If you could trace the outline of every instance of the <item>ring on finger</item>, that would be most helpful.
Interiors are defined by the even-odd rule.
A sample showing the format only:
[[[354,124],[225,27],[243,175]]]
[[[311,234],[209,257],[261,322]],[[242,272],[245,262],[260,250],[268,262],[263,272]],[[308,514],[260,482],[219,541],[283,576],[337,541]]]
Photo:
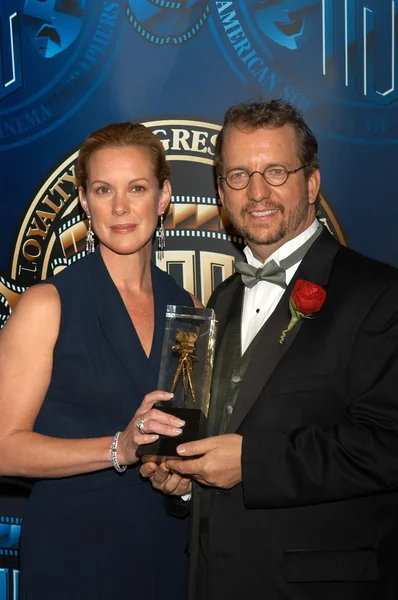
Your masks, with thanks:
[[[137,427],[141,434],[145,434],[145,428],[144,430],[145,421],[144,419],[140,419],[136,424]]]

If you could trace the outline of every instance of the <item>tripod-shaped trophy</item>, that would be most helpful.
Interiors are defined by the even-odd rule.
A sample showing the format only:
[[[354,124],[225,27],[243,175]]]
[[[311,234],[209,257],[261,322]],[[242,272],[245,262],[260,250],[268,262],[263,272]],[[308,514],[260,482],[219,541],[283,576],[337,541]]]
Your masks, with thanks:
[[[190,332],[180,329],[178,329],[176,333],[176,343],[172,346],[172,350],[178,352],[180,356],[175,375],[172,383],[171,392],[175,391],[179,379],[182,375],[184,394],[184,403],[187,407],[188,399],[188,389],[191,395],[193,404],[195,404],[195,393],[193,375],[193,368],[192,361],[199,358],[192,353],[195,351],[195,346],[197,339],[197,334],[194,332]]]

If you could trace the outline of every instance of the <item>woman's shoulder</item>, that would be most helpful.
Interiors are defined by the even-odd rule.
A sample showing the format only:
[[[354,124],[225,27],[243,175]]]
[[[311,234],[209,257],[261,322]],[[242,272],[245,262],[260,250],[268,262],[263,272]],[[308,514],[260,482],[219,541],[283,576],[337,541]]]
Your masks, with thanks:
[[[54,286],[48,283],[38,283],[27,289],[20,297],[9,318],[4,327],[4,331],[6,335],[14,333],[27,337],[29,331],[40,333],[42,336],[44,329],[47,337],[53,337],[55,341],[58,332],[61,313],[61,306],[59,294]]]
[[[53,284],[57,289],[65,284],[76,282],[84,282],[87,280],[87,276],[93,271],[93,264],[96,262],[97,258],[95,254],[91,254],[77,260],[64,268],[56,274],[46,280],[46,282]]]
[[[46,280],[46,283],[52,284],[56,289],[59,295],[62,307],[63,317],[69,314],[74,315],[76,311],[82,311],[87,302],[88,297],[92,301],[98,298],[99,292],[103,285],[103,280],[98,263],[98,256],[91,254],[69,265],[57,274]]]
[[[38,312],[46,312],[49,310],[53,311],[59,309],[60,302],[59,295],[55,286],[51,284],[50,280],[44,282],[35,284],[27,289],[20,297],[13,312],[17,310],[34,310]]]

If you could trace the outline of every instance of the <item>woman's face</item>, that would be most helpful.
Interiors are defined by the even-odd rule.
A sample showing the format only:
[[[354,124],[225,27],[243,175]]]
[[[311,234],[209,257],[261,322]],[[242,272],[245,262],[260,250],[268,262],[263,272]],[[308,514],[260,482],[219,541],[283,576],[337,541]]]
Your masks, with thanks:
[[[87,193],[79,188],[80,201],[86,213],[92,217],[92,226],[101,244],[117,254],[125,255],[135,253],[152,244],[152,238],[158,222],[158,217],[168,206],[171,195],[170,181],[166,181],[160,190],[150,153],[144,148],[135,145],[134,147],[106,148],[95,151],[89,159],[88,168]]]

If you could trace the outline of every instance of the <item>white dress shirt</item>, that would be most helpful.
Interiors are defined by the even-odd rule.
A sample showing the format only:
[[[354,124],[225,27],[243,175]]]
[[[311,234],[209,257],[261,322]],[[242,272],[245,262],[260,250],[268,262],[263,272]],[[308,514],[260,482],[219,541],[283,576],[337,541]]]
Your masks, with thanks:
[[[245,286],[243,304],[241,324],[241,353],[243,354],[260,329],[273,312],[281,298],[285,290],[281,287],[267,281],[260,281],[250,289]],[[322,226],[317,219],[308,228],[296,237],[290,240],[278,249],[263,263],[259,262],[254,256],[250,249],[247,245],[244,250],[248,264],[258,268],[263,266],[272,259],[279,265],[281,260],[286,258],[302,245],[315,233],[318,228]],[[301,262],[301,260],[294,265],[286,270],[286,284],[289,284]],[[191,500],[191,492],[180,497],[185,501]]]
[[[242,356],[260,329],[272,314],[280,300],[285,290],[281,287],[273,283],[266,281],[259,281],[256,285],[251,288],[245,286],[244,293],[241,324],[241,350]],[[256,268],[262,267],[272,259],[279,265],[281,260],[285,259],[303,244],[316,232],[317,228],[322,226],[317,219],[307,228],[307,229],[296,237],[288,241],[278,249],[263,263],[257,260],[248,246],[245,247],[244,251],[248,263]],[[294,265],[286,270],[286,284],[289,284],[301,262],[299,261]]]

